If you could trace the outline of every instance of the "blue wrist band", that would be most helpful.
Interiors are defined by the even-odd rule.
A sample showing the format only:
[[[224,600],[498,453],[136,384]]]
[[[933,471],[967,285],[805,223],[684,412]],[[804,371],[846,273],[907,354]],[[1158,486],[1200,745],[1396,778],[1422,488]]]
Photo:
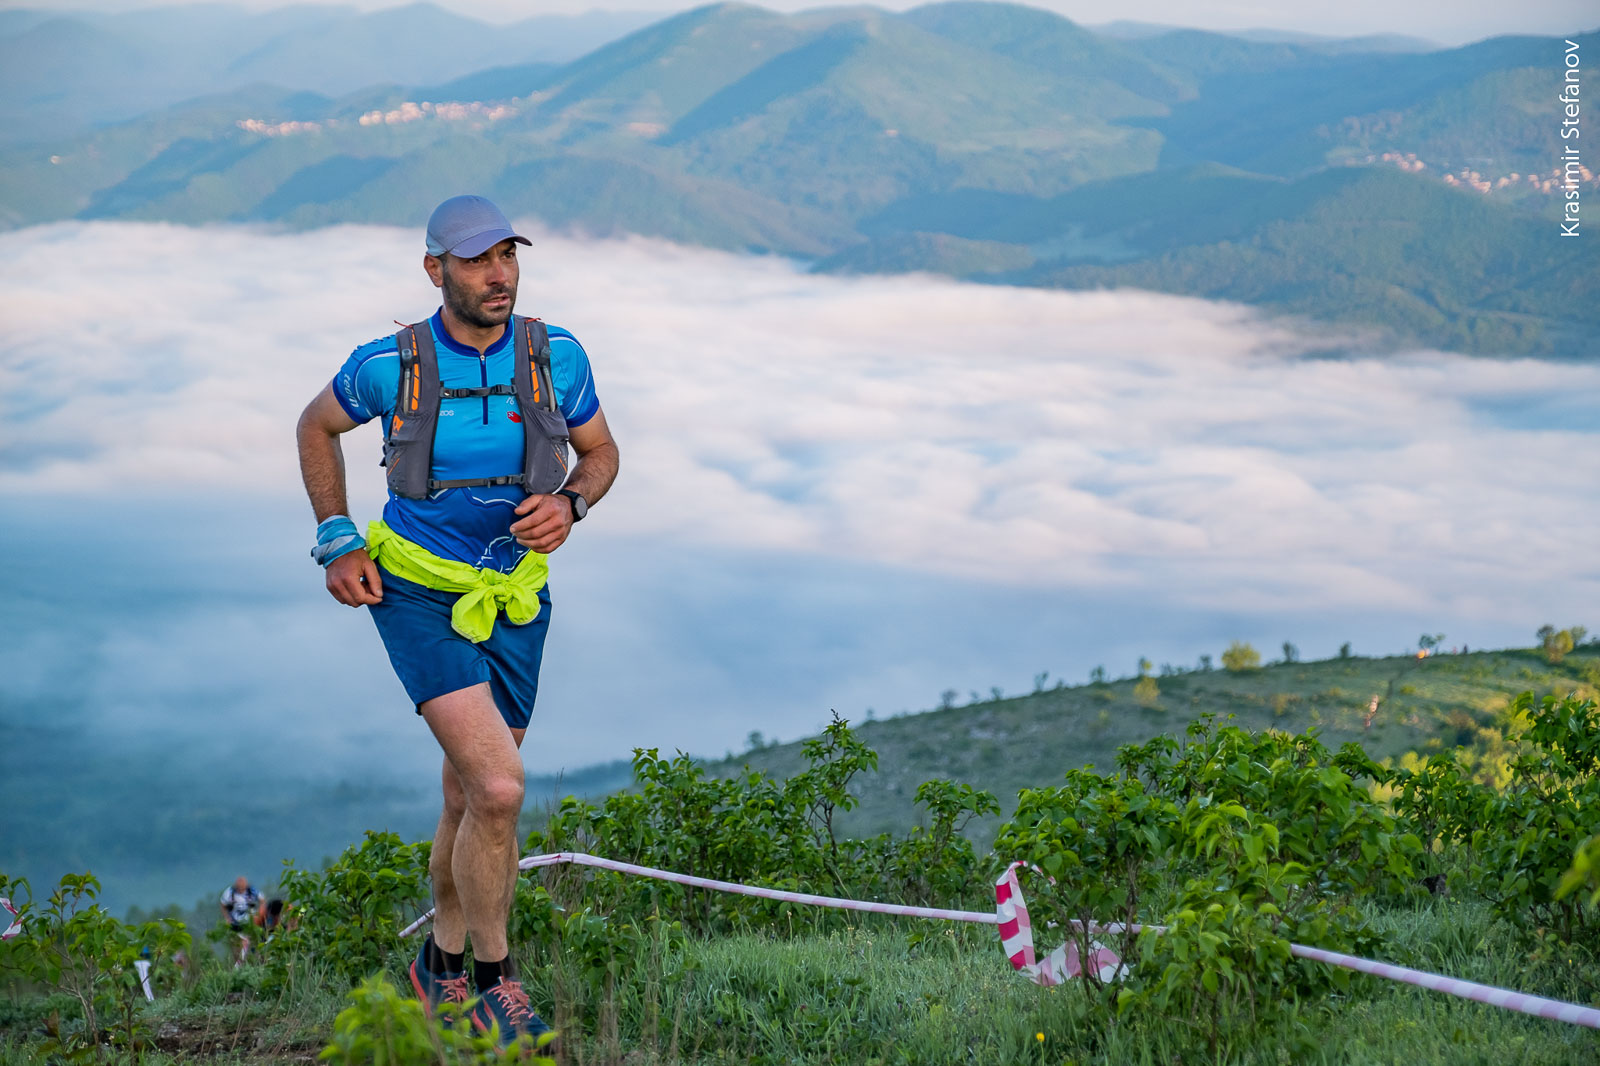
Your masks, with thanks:
[[[324,568],[340,556],[366,546],[354,523],[347,515],[333,515],[317,526],[317,543],[310,551],[312,558]]]

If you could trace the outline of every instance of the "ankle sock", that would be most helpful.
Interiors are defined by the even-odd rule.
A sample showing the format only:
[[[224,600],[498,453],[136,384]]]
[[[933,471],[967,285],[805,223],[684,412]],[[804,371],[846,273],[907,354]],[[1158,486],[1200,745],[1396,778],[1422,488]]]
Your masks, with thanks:
[[[428,940],[426,960],[427,967],[433,974],[461,973],[465,966],[465,956],[464,951],[460,953],[449,953],[440,949],[430,934]]]
[[[480,992],[485,992],[497,985],[502,977],[511,975],[509,956],[505,959],[489,962],[475,959],[473,965],[474,981]]]

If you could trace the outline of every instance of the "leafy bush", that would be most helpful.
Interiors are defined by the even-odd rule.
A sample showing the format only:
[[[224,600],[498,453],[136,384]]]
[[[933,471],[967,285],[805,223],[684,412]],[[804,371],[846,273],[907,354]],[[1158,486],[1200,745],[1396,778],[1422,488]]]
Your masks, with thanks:
[[[1600,917],[1576,898],[1557,898],[1557,892],[1579,843],[1600,830],[1600,715],[1594,701],[1548,696],[1536,704],[1531,694],[1523,694],[1515,703],[1533,722],[1525,736],[1532,748],[1514,761],[1512,785],[1487,804],[1483,825],[1473,836],[1480,857],[1478,887],[1503,917],[1519,924],[1545,926],[1567,943],[1595,943],[1600,936]]]
[[[64,875],[43,906],[34,906],[29,882],[0,875],[0,896],[10,897],[18,906],[21,931],[12,940],[0,941],[0,971],[69,996],[79,1009],[84,1026],[74,1038],[58,1038],[42,1049],[47,1053],[96,1046],[104,1033],[123,1046],[137,1051],[149,1041],[142,1015],[145,998],[137,962],[150,962],[149,978],[154,988],[175,982],[179,975],[175,957],[190,946],[190,936],[182,923],[166,918],[130,925],[117,920],[93,901],[101,889],[97,878],[87,873]]]
[[[589,851],[615,859],[717,879],[806,892],[934,903],[983,898],[988,867],[960,832],[972,817],[1000,811],[992,794],[944,781],[925,782],[917,791],[917,802],[928,809],[931,825],[912,829],[904,838],[839,839],[834,816],[855,806],[851,785],[857,775],[876,769],[877,754],[859,741],[845,720],[836,717],[821,736],[803,745],[808,768],[782,783],[757,770],[722,779],[707,779],[701,766],[683,753],[666,760],[654,749],[635,752],[636,791],[612,795],[597,805],[569,797],[526,842],[528,852]],[[838,920],[836,915],[784,903],[687,889],[679,886],[601,873],[593,876],[583,898],[594,910],[638,922],[657,913],[700,933],[781,919],[788,928],[807,928]],[[575,871],[548,874],[555,895]]]
[[[1565,943],[1594,943],[1600,936],[1600,915],[1578,895],[1560,891],[1583,842],[1600,831],[1600,714],[1593,700],[1524,693],[1512,701],[1506,720],[1512,725],[1496,759],[1490,785],[1484,781],[1483,759],[1468,750],[1437,753],[1420,766],[1404,764],[1386,778],[1397,812],[1432,849],[1463,848],[1472,858],[1463,875],[1468,887],[1490,900],[1499,916],[1525,929],[1547,929]]]
[[[361,844],[348,849],[322,871],[298,870],[287,860],[279,884],[293,905],[294,921],[280,930],[266,947],[267,960],[281,976],[294,959],[313,959],[330,973],[354,984],[383,967],[391,953],[400,949],[399,931],[429,904],[428,870],[431,842],[406,843],[394,832],[367,831]]]
[[[1559,883],[1555,895],[1556,900],[1560,900],[1575,892],[1588,892],[1588,907],[1600,907],[1600,833],[1590,838],[1575,851],[1572,864]]]
[[[1541,643],[1541,647],[1547,661],[1554,666],[1560,664],[1568,653],[1570,653],[1586,631],[1581,627],[1577,627],[1579,631],[1579,640],[1575,640],[1572,629],[1557,630],[1552,626],[1547,624],[1539,629],[1536,634]]]
[[[1022,790],[1015,816],[1002,827],[995,843],[995,852],[1039,867],[1052,879],[1048,885],[1033,885],[1037,905],[1077,943],[1079,958],[1089,958],[1096,938],[1090,924],[1116,922],[1126,925],[1116,936],[1100,937],[1125,960],[1133,956],[1136,933],[1129,926],[1140,921],[1177,823],[1177,811],[1170,800],[1151,794],[1139,779],[1121,775],[1105,776],[1088,769],[1069,770],[1064,786]],[[1125,974],[1119,973],[1104,982],[1099,974],[1087,970],[1079,986],[1093,998],[1103,985],[1120,990]]]
[[[452,1004],[441,1005],[437,1019],[428,1019],[419,1000],[397,991],[387,979],[376,975],[349,992],[350,1005],[336,1016],[333,1039],[320,1054],[319,1059],[347,1066],[412,1066],[528,1063],[554,1066],[554,1059],[534,1054],[554,1037],[548,1032],[536,1040],[525,1035],[503,1050],[494,1037],[478,1033],[462,1016],[465,1008]]]
[[[1383,772],[1353,744],[1333,755],[1313,735],[1257,734],[1219,725],[1209,715],[1190,726],[1184,744],[1169,736],[1119,749],[1117,773],[1071,770],[1063,787],[1022,790],[1016,814],[996,839],[996,853],[1033,862],[1054,879],[1032,889],[1051,919],[1088,954],[1092,922],[1120,924],[1099,934],[1132,968],[1107,977],[1088,972],[1077,984],[1092,998],[1111,993],[1122,1010],[1147,1009],[1188,1019],[1213,1056],[1234,1035],[1251,1030],[1293,999],[1345,984],[1346,976],[1291,959],[1291,940],[1347,951],[1369,949],[1375,941],[1353,901],[1372,892],[1411,892],[1422,843],[1374,799],[1361,781]],[[1167,927],[1164,935],[1129,928],[1159,922]]]
[[[1225,669],[1235,673],[1258,669],[1261,664],[1260,653],[1249,643],[1233,641],[1222,654],[1221,660]]]

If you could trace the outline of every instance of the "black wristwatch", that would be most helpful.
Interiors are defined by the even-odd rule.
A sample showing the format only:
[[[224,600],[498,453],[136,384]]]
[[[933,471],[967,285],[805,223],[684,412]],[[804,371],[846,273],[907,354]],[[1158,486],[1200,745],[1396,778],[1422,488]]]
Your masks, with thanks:
[[[582,520],[587,514],[588,506],[583,496],[577,492],[569,489],[559,489],[556,494],[568,498],[571,503],[574,523]]]

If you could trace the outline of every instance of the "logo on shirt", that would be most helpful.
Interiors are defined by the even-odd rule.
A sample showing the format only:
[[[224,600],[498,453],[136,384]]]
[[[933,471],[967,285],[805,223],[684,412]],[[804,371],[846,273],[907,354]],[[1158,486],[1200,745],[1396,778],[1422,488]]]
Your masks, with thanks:
[[[510,411],[507,416],[511,421],[518,423],[522,422],[522,417],[517,411]]]

